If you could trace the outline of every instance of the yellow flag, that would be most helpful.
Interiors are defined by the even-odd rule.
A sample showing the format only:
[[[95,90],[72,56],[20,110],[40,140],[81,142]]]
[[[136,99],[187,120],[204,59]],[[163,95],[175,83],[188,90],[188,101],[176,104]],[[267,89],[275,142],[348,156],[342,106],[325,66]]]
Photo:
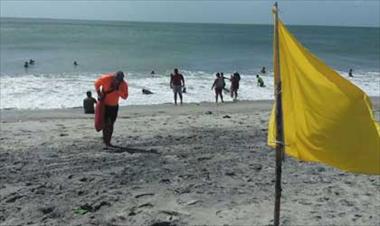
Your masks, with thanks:
[[[278,24],[279,56],[282,90],[283,125],[285,150],[287,154],[304,161],[321,162],[346,171],[369,174],[380,174],[380,125],[375,120],[370,99],[363,91],[337,73],[303,47],[279,20]],[[275,106],[270,117],[268,136],[268,145],[275,146],[276,141]]]

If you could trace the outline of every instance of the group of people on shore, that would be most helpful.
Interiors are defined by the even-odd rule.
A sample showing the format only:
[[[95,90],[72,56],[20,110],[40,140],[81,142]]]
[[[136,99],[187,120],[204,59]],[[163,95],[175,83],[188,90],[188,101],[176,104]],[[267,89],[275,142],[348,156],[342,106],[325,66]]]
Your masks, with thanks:
[[[230,95],[233,100],[236,100],[238,96],[238,92],[240,80],[241,79],[240,75],[237,71],[229,77],[231,78],[226,78],[222,72],[221,72],[216,73],[216,77],[212,86],[211,89],[214,89],[215,93],[215,102],[218,103],[219,96],[222,103],[224,102],[223,97],[223,91],[230,92]],[[225,80],[229,80],[231,84],[229,90],[226,88],[226,84]]]
[[[121,71],[117,71],[119,72],[103,75],[95,81],[95,89],[98,96],[98,101],[93,97],[91,91],[87,91],[86,95],[87,95],[83,102],[84,112],[87,114],[94,114],[95,112],[94,106],[99,101],[103,101],[104,105],[104,125],[102,130],[103,134],[103,140],[107,148],[108,147],[112,147],[111,142],[113,131],[113,127],[118,114],[119,104],[119,98],[126,99],[128,98],[128,83],[124,80],[125,74]],[[218,72],[211,89],[214,89],[215,93],[216,103],[218,103],[218,96],[223,103],[223,90],[230,92],[231,97],[235,100],[238,96],[239,83],[241,78],[239,73],[237,71],[228,78],[224,77],[223,73]],[[179,95],[181,105],[183,102],[183,93],[186,93],[186,89],[184,76],[180,73],[177,67],[170,76],[170,87],[173,91],[174,97],[174,104],[177,105],[177,99]],[[231,81],[230,90],[226,89],[226,84],[225,80]]]
[[[98,101],[103,101],[105,107],[104,112],[103,140],[107,148],[108,147],[112,147],[111,142],[113,131],[113,127],[117,117],[119,106],[119,98],[126,99],[128,98],[128,83],[124,80],[125,74],[121,71],[117,71],[119,72],[103,75],[95,81],[95,87],[98,97]],[[212,85],[211,89],[215,91],[215,100],[217,104],[219,97],[223,104],[223,91],[229,92],[231,97],[235,100],[237,99],[238,95],[239,86],[241,78],[238,72],[233,73],[230,78],[226,78],[222,72],[218,72]],[[183,93],[186,93],[185,79],[176,67],[170,77],[170,87],[173,91],[174,97],[174,104],[177,105],[177,99],[179,95],[181,105],[183,102]],[[94,105],[98,102],[92,95],[91,91],[87,91],[87,97],[83,100],[83,105],[85,113],[91,114],[95,113]],[[257,73],[257,85],[260,87],[266,87],[263,80]],[[230,80],[230,90],[227,89],[225,80]],[[266,71],[264,66],[260,72],[260,73],[265,75]],[[144,92],[150,92],[145,94],[152,94],[148,89]],[[350,71],[350,77],[352,77],[352,68]],[[152,75],[155,73],[152,70]]]
[[[211,90],[214,90],[215,94],[215,102],[218,103],[219,97],[222,103],[224,102],[223,97],[223,91],[230,94],[231,98],[235,101],[238,97],[238,92],[240,84],[241,77],[238,72],[231,74],[230,78],[224,77],[224,72],[217,72],[216,77],[212,85]],[[174,104],[177,105],[178,96],[180,100],[180,104],[183,104],[183,93],[186,93],[186,88],[184,76],[183,76],[176,67],[170,75],[170,87],[173,91],[174,96]],[[87,91],[86,95],[87,95],[83,102],[83,107],[86,114],[94,114],[94,106],[97,102],[95,98],[92,97],[91,91]],[[263,79],[257,74],[257,85],[260,87],[265,87]],[[154,93],[148,89],[142,89],[142,93],[148,95]],[[226,88],[226,84],[225,80],[230,81],[230,89]],[[266,74],[265,67],[262,67],[261,73]],[[156,73],[152,70],[151,74],[153,75]],[[96,90],[99,96],[99,91],[97,88]],[[123,72],[120,71],[116,73],[120,74]],[[73,65],[78,65],[75,61]]]

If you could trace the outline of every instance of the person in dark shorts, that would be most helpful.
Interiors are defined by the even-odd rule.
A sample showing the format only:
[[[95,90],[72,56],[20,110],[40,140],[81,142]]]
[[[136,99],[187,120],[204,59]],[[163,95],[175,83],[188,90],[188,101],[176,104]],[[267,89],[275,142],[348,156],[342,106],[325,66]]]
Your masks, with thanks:
[[[238,95],[239,86],[240,80],[241,78],[239,73],[237,72],[235,72],[231,77],[230,79],[231,83],[231,90],[230,88],[231,95],[231,99],[232,97],[235,101],[237,99]]]
[[[215,91],[215,98],[217,104],[219,95],[222,103],[223,103],[223,89],[225,84],[224,79],[225,78],[221,77],[220,73],[217,73],[216,75],[216,79],[215,79],[213,84],[211,88],[211,90],[214,89]]]
[[[185,81],[183,75],[179,73],[177,68],[175,68],[173,74],[171,74],[170,84],[170,88],[173,90],[174,96],[174,102],[176,106],[177,104],[177,94],[178,96],[179,94],[181,106],[183,102],[183,100],[182,93],[185,88]]]
[[[87,96],[83,101],[83,106],[85,115],[86,114],[94,114],[95,112],[94,106],[97,102],[95,98],[92,97],[92,95],[91,91],[87,91]]]
[[[95,88],[98,94],[98,98],[104,102],[105,106],[104,117],[103,140],[107,148],[108,147],[112,147],[111,140],[113,132],[114,124],[116,120],[118,112],[119,105],[119,98],[127,99],[128,95],[128,85],[124,78],[124,73],[121,71],[117,71],[119,72],[104,75],[97,79],[95,83]]]

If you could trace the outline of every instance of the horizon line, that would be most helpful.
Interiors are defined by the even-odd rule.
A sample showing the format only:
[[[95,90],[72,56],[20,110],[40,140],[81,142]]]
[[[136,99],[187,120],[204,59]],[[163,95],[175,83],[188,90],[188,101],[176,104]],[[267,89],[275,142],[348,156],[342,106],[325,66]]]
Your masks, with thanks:
[[[149,21],[139,20],[141,21],[133,20],[127,20],[105,19],[88,19],[66,18],[62,18],[40,17],[6,17],[0,16],[0,19],[28,19],[39,20],[37,19],[44,20],[57,20],[55,21],[64,20],[74,21],[95,22],[113,22],[146,23],[161,23],[184,24],[207,24],[214,25],[212,24],[219,25],[247,25],[268,26],[273,25],[273,23],[243,23],[245,22],[237,23],[214,22],[200,22],[168,21]],[[345,27],[368,28],[380,28],[380,23],[378,26],[374,25],[375,26],[367,25],[333,25],[311,24],[285,24],[288,26],[305,26],[328,27]]]

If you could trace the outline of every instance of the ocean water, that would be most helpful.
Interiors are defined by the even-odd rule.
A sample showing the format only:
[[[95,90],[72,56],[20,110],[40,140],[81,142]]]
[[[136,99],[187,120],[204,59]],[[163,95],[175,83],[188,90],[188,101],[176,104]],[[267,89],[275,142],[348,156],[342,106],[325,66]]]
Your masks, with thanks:
[[[130,88],[130,96],[128,101],[122,101],[121,105],[155,104],[172,102],[172,93],[168,85],[169,75],[173,68],[179,68],[185,77],[188,91],[184,98],[185,102],[214,101],[213,93],[210,89],[216,72],[224,72],[227,77],[236,70],[242,75],[240,98],[244,100],[273,99],[272,46],[273,27],[269,25],[184,24],[168,23],[152,23],[30,19],[22,19],[0,18],[0,109],[14,108],[23,109],[80,107],[87,90],[94,91],[93,82],[100,75],[107,72],[122,70],[127,73],[127,78]],[[349,68],[353,68],[355,77],[347,78],[360,87],[370,96],[380,96],[380,28],[304,26],[289,26],[289,28],[304,45],[325,62],[346,77]],[[264,65],[268,72],[263,78],[266,84],[266,88],[257,88],[255,76]],[[37,62],[26,70],[23,66],[23,62],[33,58]],[[141,88],[149,88],[155,95],[142,95]],[[154,77],[149,76],[152,69],[157,73]],[[72,61],[76,61],[80,64],[75,68]]]

